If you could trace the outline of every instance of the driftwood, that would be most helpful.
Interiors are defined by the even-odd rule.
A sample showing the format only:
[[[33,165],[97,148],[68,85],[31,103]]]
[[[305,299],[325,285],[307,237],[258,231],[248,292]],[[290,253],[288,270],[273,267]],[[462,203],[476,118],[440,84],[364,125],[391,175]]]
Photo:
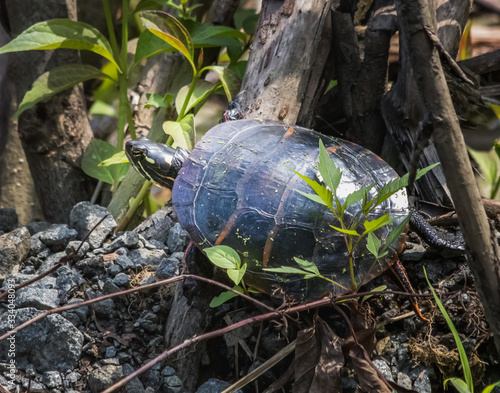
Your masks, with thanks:
[[[490,325],[498,352],[500,353],[500,291],[500,263],[498,246],[495,239],[492,235],[470,164],[457,116],[455,112],[442,67],[439,51],[432,37],[435,26],[432,5],[425,0],[412,1],[405,0],[396,3],[401,29],[402,45],[407,48],[408,61],[411,61],[414,78],[419,81],[418,88],[424,106],[428,113],[428,120],[432,125],[436,137],[434,141],[454,202],[467,245],[471,251],[469,265],[476,280],[476,288],[484,306],[486,318]]]
[[[272,0],[263,2],[258,25],[242,87],[243,94],[241,102],[244,118],[263,118],[283,121],[289,124],[298,124],[308,127],[312,121],[311,111],[327,87],[323,73],[329,53],[329,43],[331,39],[329,21],[330,6],[332,1],[307,0],[289,1]]]

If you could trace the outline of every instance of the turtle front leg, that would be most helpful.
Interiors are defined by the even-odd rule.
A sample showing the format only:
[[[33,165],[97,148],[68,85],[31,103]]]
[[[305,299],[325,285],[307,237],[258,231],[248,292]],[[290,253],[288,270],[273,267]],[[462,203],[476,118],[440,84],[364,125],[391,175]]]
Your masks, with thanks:
[[[240,92],[235,96],[233,100],[228,103],[228,107],[226,111],[223,113],[223,117],[220,119],[219,123],[227,122],[242,119],[243,117],[241,110],[240,100],[243,92]]]

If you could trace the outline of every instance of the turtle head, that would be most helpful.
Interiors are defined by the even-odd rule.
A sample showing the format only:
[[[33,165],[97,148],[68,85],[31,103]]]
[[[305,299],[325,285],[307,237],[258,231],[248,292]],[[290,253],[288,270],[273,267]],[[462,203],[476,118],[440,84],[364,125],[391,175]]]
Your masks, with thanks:
[[[127,142],[125,150],[131,164],[143,177],[155,183],[161,187],[172,188],[175,179],[184,161],[189,153],[187,150],[180,148],[175,149],[169,146],[151,141],[143,137],[136,140],[132,140]]]

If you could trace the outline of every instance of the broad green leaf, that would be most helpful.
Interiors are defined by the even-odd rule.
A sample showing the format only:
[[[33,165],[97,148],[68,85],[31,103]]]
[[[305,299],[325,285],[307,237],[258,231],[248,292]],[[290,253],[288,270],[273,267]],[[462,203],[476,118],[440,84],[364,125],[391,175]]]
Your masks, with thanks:
[[[424,273],[426,280],[435,300],[437,305],[446,321],[450,330],[451,331],[457,346],[464,375],[465,382],[465,386],[467,387],[469,392],[473,392],[473,381],[469,363],[467,357],[466,353],[458,333],[452,321],[447,312],[436,293],[429,280],[426,273],[425,266],[424,269]],[[450,380],[456,388],[456,381]]]
[[[311,194],[303,192],[299,190],[295,190],[299,193],[311,200],[315,202],[323,205],[326,206],[326,203],[322,200],[320,196],[316,194]]]
[[[241,81],[236,74],[229,69],[221,66],[208,66],[204,68],[213,71],[217,75],[225,91],[228,101],[231,101],[235,95],[239,92],[241,85]]]
[[[366,246],[368,250],[369,251],[378,259],[379,252],[381,245],[380,241],[376,235],[372,232],[369,232],[367,238],[367,244]]]
[[[371,221],[367,220],[363,223],[365,228],[366,233],[372,232],[384,226],[389,225],[396,220],[398,219],[396,218],[392,218],[392,220],[389,216],[389,213],[386,214],[376,219],[372,220]]]
[[[259,16],[254,9],[243,9],[237,11],[234,16],[234,21],[236,29],[240,30],[243,29],[247,34],[252,35],[255,33],[258,19]]]
[[[239,269],[228,269],[226,272],[229,278],[237,285],[239,285],[246,271],[247,265],[245,264]]]
[[[210,304],[210,307],[213,308],[217,307],[229,300],[237,296],[239,296],[235,293],[230,291],[225,291],[220,294],[220,295],[213,298]],[[237,286],[236,285],[233,289],[239,292],[244,293],[244,291],[241,287]]]
[[[197,81],[196,85],[187,105],[185,112],[186,113],[192,108],[206,100],[206,99],[220,87],[220,83],[212,83],[201,79]],[[189,84],[181,88],[176,96],[175,105],[178,113],[180,112],[186,99],[189,88]]]
[[[16,117],[26,110],[32,107],[40,101],[46,100],[54,95],[72,87],[77,84],[90,79],[99,78],[107,78],[107,75],[103,73],[98,69],[89,65],[73,64],[55,68],[41,75],[33,84],[32,88],[26,93],[15,114]]]
[[[96,100],[91,106],[89,110],[89,114],[94,115],[103,115],[111,117],[116,117],[116,111],[114,107],[105,102],[100,100]]]
[[[112,165],[124,163],[128,163],[129,161],[127,156],[126,155],[125,151],[121,151],[116,153],[111,157],[105,160],[98,164],[99,167],[106,167]]]
[[[114,64],[119,70],[120,68],[113,57],[111,46],[106,38],[96,29],[92,26],[82,22],[73,21],[68,19],[55,19],[47,21],[39,22],[29,27],[7,44],[0,48],[0,54],[5,53],[32,50],[46,50],[62,48],[81,50],[89,50],[104,57]]]
[[[164,108],[168,107],[168,103],[164,100],[164,97],[156,93],[152,93],[154,94],[146,94],[147,102],[147,103],[144,107],[147,109],[151,107],[152,106],[156,108]]]
[[[443,383],[443,387],[446,388],[446,384],[449,382],[452,384],[459,393],[473,393],[469,389],[465,381],[459,378],[448,378],[450,379],[446,379]]]
[[[184,26],[174,17],[162,11],[141,11],[139,15],[145,27],[152,33],[166,42],[184,55],[190,63],[193,69],[194,73],[196,73],[196,67],[194,63],[194,46],[190,35]]]
[[[345,203],[344,203],[346,208],[347,207],[353,205],[358,202],[364,198],[366,198],[366,196],[372,187],[373,188],[375,185],[375,183],[371,184],[371,185],[363,187],[353,192],[346,197]]]
[[[326,206],[333,210],[333,204],[332,206],[333,198],[332,193],[323,185],[309,178],[290,168],[289,169],[291,170],[308,184],[316,193],[323,201]]]
[[[99,180],[110,184],[114,184],[114,174],[118,172],[117,179],[118,181],[122,180],[129,168],[130,164],[122,164],[111,167],[97,166],[103,161],[113,156],[116,152],[116,148],[107,142],[93,138],[89,144],[82,158],[82,168],[86,174]]]
[[[243,46],[246,38],[245,34],[235,29],[225,26],[212,26],[204,24],[191,20],[182,20],[183,24],[190,34],[195,47],[212,47]]]
[[[222,245],[217,245],[209,248],[205,248],[204,251],[211,262],[217,266],[224,269],[239,269],[241,262],[240,257],[236,251],[230,247]]]
[[[379,205],[397,192],[402,189],[408,185],[408,181],[409,175],[407,174],[402,177],[394,179],[383,186],[378,192],[377,202],[376,205]]]
[[[238,61],[238,62],[234,64],[231,64],[227,67],[236,74],[236,76],[242,80],[245,74],[246,68],[248,63],[249,62],[245,60],[243,61]]]
[[[341,228],[331,225],[329,226],[336,230],[342,233],[344,233],[348,235],[356,236],[360,236],[357,232],[356,230],[346,229]]]
[[[163,125],[163,129],[166,134],[171,136],[174,140],[176,146],[181,147],[188,150],[192,150],[194,145],[195,136],[194,121],[194,116],[191,114],[189,114],[179,122],[173,121],[166,121]]]
[[[336,191],[340,182],[342,175],[340,169],[336,167],[333,159],[331,159],[324,145],[322,140],[320,138],[319,148],[320,152],[319,155],[318,170],[322,177],[322,179],[326,186],[336,195]]]
[[[491,384],[487,386],[483,389],[482,393],[491,393],[495,387],[500,387],[500,381],[497,382],[493,384]]]
[[[316,265],[314,263],[295,257],[294,258],[295,262],[304,270],[311,272],[317,275],[319,275],[320,274],[318,269]]]
[[[136,13],[147,9],[158,9],[163,6],[165,2],[160,0],[145,0],[138,3],[134,11],[132,12]]]
[[[405,230],[411,218],[411,212],[398,226],[392,229],[388,236],[386,240],[386,242],[382,250],[382,252],[386,251],[392,244],[398,240],[400,236]]]

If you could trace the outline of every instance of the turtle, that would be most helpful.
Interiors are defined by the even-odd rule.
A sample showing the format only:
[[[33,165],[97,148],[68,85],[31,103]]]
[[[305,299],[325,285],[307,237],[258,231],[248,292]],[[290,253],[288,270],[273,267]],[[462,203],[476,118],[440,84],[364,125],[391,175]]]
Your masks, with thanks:
[[[345,236],[331,227],[340,225],[328,207],[311,200],[303,194],[311,192],[310,186],[296,173],[318,180],[317,166],[320,140],[339,169],[343,172],[337,195],[342,202],[349,193],[375,183],[370,192],[372,198],[383,185],[398,177],[397,173],[377,155],[357,144],[298,126],[290,126],[277,121],[250,119],[222,122],[207,132],[190,152],[181,148],[177,149],[142,138],[127,142],[126,153],[132,165],[142,176],[158,185],[172,190],[172,204],[181,225],[186,231],[194,245],[200,249],[218,245],[226,245],[236,250],[247,267],[244,278],[246,283],[264,293],[271,294],[278,290],[299,301],[309,301],[329,295],[334,296],[348,293],[352,287]],[[354,275],[357,288],[394,266],[403,277],[403,282],[409,283],[402,267],[398,261],[398,254],[404,247],[405,237],[405,232],[389,246],[387,256],[377,260],[361,246],[355,257]],[[377,207],[368,218],[372,220],[387,214],[394,219],[393,223],[376,231],[377,236],[383,243],[391,230],[405,220],[410,212],[406,190],[402,189],[393,195]],[[314,263],[322,275],[331,279],[334,283],[318,278],[305,279],[302,275],[272,273],[264,269],[295,265],[295,257]],[[347,208],[346,217],[352,219],[360,213],[361,206],[359,202]]]

